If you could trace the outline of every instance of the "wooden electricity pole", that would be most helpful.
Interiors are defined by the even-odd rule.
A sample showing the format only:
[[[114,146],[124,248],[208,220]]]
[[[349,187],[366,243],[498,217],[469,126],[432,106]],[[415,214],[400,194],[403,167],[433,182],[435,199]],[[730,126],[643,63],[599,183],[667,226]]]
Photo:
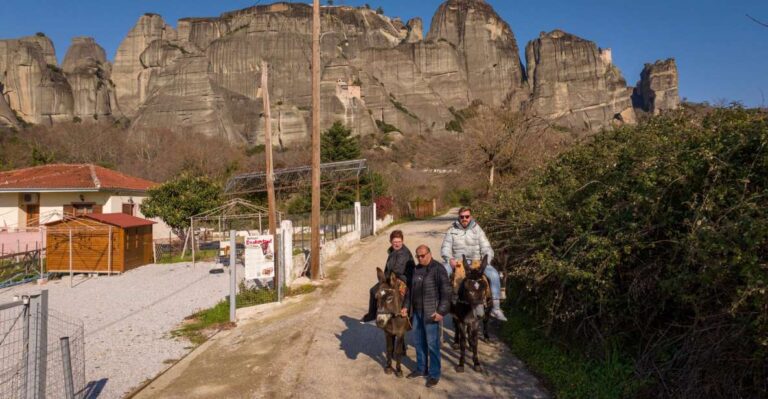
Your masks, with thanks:
[[[311,204],[311,250],[310,255],[311,259],[310,270],[312,280],[318,280],[320,276],[320,155],[320,75],[321,71],[320,60],[320,5],[319,0],[313,0],[312,45],[312,64],[311,68],[312,78],[312,141]]]
[[[268,63],[263,59],[261,63],[262,75],[262,95],[264,111],[265,125],[265,140],[266,176],[268,203],[268,218],[269,232],[273,239],[276,237],[276,209],[274,185],[274,177],[272,153],[273,153],[272,140],[271,117],[271,113],[268,83]],[[275,266],[273,279],[276,285],[279,280],[279,268]],[[274,250],[276,255],[279,250],[275,245]]]

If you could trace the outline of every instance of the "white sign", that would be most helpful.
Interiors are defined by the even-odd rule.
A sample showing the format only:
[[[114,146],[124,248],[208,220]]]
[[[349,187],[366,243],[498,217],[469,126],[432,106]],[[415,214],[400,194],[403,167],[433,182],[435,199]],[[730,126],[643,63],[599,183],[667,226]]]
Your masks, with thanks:
[[[274,276],[275,265],[274,258],[274,239],[272,235],[255,235],[251,236],[247,236],[245,242],[245,280],[254,280],[258,279],[264,282],[271,280]]]

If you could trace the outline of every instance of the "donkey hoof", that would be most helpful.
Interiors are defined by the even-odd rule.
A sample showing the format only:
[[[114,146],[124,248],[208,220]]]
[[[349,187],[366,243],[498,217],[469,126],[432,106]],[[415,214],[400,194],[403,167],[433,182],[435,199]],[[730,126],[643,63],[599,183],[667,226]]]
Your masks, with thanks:
[[[456,366],[455,370],[459,373],[463,373],[464,371],[464,366]]]
[[[396,370],[394,373],[396,377],[401,378],[403,377],[403,372],[400,370]]]
[[[386,374],[392,374],[394,370],[390,367],[388,367],[384,369],[385,373]]]
[[[475,372],[482,372],[483,370],[482,366],[478,364],[479,365],[475,365],[473,368]]]

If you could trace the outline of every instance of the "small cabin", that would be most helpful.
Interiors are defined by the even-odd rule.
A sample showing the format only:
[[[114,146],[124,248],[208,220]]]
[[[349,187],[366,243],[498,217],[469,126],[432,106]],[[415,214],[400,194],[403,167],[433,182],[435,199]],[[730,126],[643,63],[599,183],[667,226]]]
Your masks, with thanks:
[[[89,214],[48,223],[46,227],[46,268],[48,272],[62,273],[71,271],[77,273],[121,273],[150,263],[154,260],[152,235],[153,225],[156,222],[121,213]]]

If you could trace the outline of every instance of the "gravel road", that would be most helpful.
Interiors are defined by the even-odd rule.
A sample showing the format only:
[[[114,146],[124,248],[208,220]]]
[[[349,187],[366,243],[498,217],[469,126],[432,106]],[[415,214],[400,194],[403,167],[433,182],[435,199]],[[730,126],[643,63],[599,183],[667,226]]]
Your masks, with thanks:
[[[49,290],[49,305],[51,309],[83,321],[85,334],[86,378],[94,385],[96,397],[102,399],[121,398],[132,389],[169,367],[172,360],[177,360],[189,352],[191,347],[188,341],[171,337],[170,332],[187,316],[200,309],[211,307],[227,295],[229,273],[213,274],[207,273],[213,265],[209,263],[199,263],[195,265],[181,263],[169,265],[148,265],[116,276],[84,277],[76,276],[71,289],[68,276],[41,286],[30,284],[0,290],[0,303],[12,301],[14,295],[38,293],[41,289]]]
[[[358,320],[366,310],[368,290],[375,281],[375,267],[384,265],[388,243],[388,231],[354,246],[351,254],[339,256],[327,266],[331,274],[338,273],[335,282],[295,303],[284,305],[262,317],[240,323],[237,328],[218,335],[140,392],[138,398],[381,398],[549,398],[536,380],[503,344],[481,344],[481,358],[487,370],[481,374],[470,370],[459,375],[453,369],[457,362],[456,352],[443,344],[443,376],[438,386],[431,389],[425,387],[423,379],[400,379],[383,373],[384,333],[372,324],[362,324]],[[413,250],[423,242],[437,252],[450,219],[444,217],[428,221],[413,222],[396,226],[404,231],[406,244]],[[414,348],[410,347],[404,365],[409,370],[415,366]]]

